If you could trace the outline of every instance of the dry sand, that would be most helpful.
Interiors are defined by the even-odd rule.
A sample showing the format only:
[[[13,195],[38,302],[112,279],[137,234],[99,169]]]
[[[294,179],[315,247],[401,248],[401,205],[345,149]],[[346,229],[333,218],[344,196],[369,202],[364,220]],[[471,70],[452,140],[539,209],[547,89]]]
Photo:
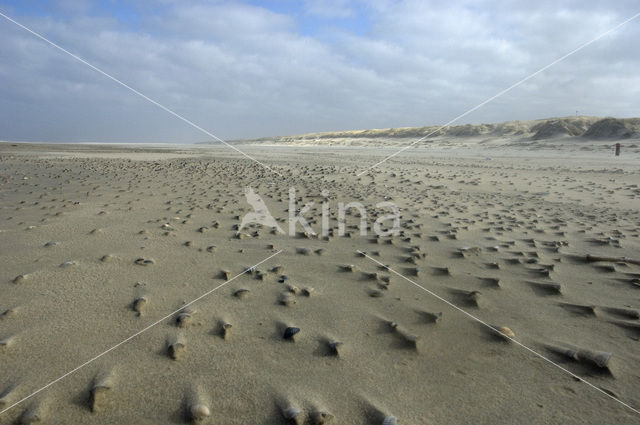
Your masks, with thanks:
[[[162,424],[166,423],[283,424],[299,410],[298,423],[382,424],[385,417],[395,416],[399,424],[557,423],[568,424],[639,423],[638,414],[485,327],[357,252],[361,251],[495,327],[509,327],[515,339],[633,407],[640,408],[640,319],[640,265],[619,261],[586,262],[586,255],[640,258],[640,160],[634,152],[615,158],[608,142],[606,150],[548,146],[548,150],[484,150],[475,145],[465,150],[411,150],[361,177],[354,175],[392,150],[246,146],[250,153],[283,174],[281,178],[224,148],[161,148],[0,144],[0,402],[5,408],[274,253],[283,252],[1,415],[0,423]],[[306,216],[320,232],[322,189],[328,189],[333,238],[278,235],[258,226],[243,229],[239,239],[235,229],[250,209],[243,192],[251,185],[286,231],[289,187],[295,187],[301,202],[316,202]],[[374,204],[389,199],[402,208],[401,234],[393,237],[359,236],[357,216],[347,216],[349,237],[337,235],[337,202],[364,202],[371,214],[382,213]],[[301,329],[289,339],[282,338],[289,326]],[[612,353],[610,358],[586,351]]]

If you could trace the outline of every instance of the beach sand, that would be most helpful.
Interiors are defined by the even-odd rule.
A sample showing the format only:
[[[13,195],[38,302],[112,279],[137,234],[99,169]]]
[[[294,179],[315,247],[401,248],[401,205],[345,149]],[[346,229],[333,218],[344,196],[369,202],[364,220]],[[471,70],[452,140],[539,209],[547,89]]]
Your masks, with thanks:
[[[276,174],[224,147],[146,147],[1,143],[0,148],[0,406],[0,423],[167,424],[185,423],[246,424],[322,423],[349,424],[408,424],[549,423],[638,423],[639,415],[606,394],[640,409],[640,266],[629,261],[587,261],[587,255],[640,260],[640,174],[638,153],[614,157],[610,142],[594,148],[546,145],[544,149],[424,149],[406,151],[358,178],[356,174],[394,151],[381,149],[245,146],[248,153],[283,175]],[[319,236],[278,234],[255,224],[236,232],[244,214],[253,211],[243,195],[247,186],[260,196],[285,233],[289,230],[289,189],[296,188],[297,208],[314,201],[305,216]],[[346,236],[338,235],[338,202],[365,204],[369,224],[390,211],[375,205],[388,200],[401,209],[400,234],[378,238],[370,228],[362,237],[357,214],[347,215]],[[332,237],[321,237],[323,190],[327,190]],[[88,361],[92,361],[23,402],[15,403]],[[498,333],[442,300],[452,304],[505,334]],[[596,390],[567,372],[594,384]]]

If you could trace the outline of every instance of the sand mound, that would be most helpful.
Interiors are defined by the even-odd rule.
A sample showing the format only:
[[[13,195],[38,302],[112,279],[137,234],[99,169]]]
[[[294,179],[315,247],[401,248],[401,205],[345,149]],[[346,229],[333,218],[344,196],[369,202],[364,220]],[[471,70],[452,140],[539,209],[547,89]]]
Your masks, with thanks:
[[[486,134],[490,132],[489,126],[483,124],[479,125],[465,124],[467,125],[463,125],[450,127],[446,130],[446,135],[454,137],[471,137]]]
[[[585,131],[578,126],[565,120],[549,120],[551,121],[546,121],[532,127],[531,131],[535,131],[535,134],[531,137],[535,140],[547,139],[549,138],[571,136],[578,136]]]
[[[482,138],[484,142],[491,140],[500,142],[507,138],[513,138],[525,140],[540,140],[564,137],[575,137],[583,135],[594,139],[625,138],[640,134],[640,119],[620,119],[583,116],[540,119],[528,121],[508,121],[499,123],[454,125],[442,128],[437,125],[418,127],[407,127],[355,130],[311,133],[255,139],[238,140],[235,142],[254,143],[266,142],[279,144],[320,145],[332,144],[350,146],[359,146],[386,145],[393,144],[394,140],[427,138],[432,139],[447,140],[459,138],[471,140]]]
[[[629,128],[623,120],[612,118],[604,118],[594,123],[583,135],[583,137],[593,139],[620,139],[632,137],[634,132],[631,128]]]

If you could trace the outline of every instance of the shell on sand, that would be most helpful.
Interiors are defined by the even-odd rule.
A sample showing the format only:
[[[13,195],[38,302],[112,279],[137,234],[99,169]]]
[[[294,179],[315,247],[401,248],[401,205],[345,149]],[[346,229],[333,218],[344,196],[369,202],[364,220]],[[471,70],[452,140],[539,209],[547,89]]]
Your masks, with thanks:
[[[294,295],[290,292],[281,293],[278,300],[279,304],[286,306],[290,306],[296,304],[296,300]]]
[[[578,350],[576,357],[579,361],[586,362],[590,363],[600,368],[608,368],[610,359],[613,353],[607,352],[596,351],[586,350]]]
[[[193,423],[204,423],[211,414],[211,411],[208,405],[209,398],[204,394],[199,386],[193,385],[186,391],[183,403],[185,419]]]
[[[419,338],[417,335],[414,335],[402,330],[399,330],[398,333],[403,339],[407,345],[415,349],[417,349],[418,348]]]
[[[27,275],[21,275],[23,274],[16,276],[12,281],[13,283],[18,284],[22,283],[27,279]]]
[[[14,386],[7,388],[0,393],[0,409],[1,409],[13,403],[13,402],[17,395],[15,390],[15,386]]]
[[[31,407],[26,410],[19,419],[18,423],[22,425],[28,425],[37,423],[41,423],[45,418],[45,410],[43,404],[38,404]]]
[[[113,255],[111,254],[107,254],[103,256],[99,259],[103,262],[110,262],[116,259],[117,258]]]
[[[311,423],[314,425],[321,425],[329,422],[333,420],[334,416],[330,413],[325,411],[315,411],[310,414]]]
[[[472,291],[467,294],[467,300],[469,304],[475,307],[481,307],[483,303],[483,300],[481,292],[476,290],[477,291]]]
[[[463,247],[459,249],[460,252],[465,253],[476,255],[479,255],[481,251],[481,248],[477,246],[473,246],[469,247]]]
[[[185,328],[191,324],[192,318],[196,311],[192,310],[182,310],[176,317],[176,325],[181,328]]]
[[[237,298],[242,299],[246,298],[249,295],[250,291],[251,290],[247,289],[242,288],[244,289],[239,289],[235,291],[233,295]]]
[[[147,298],[143,296],[144,297],[139,297],[134,300],[132,305],[132,309],[139,314],[137,316],[141,316],[148,302]]]
[[[379,298],[384,296],[384,292],[383,292],[379,290],[371,290],[369,293],[370,297],[375,298]]]
[[[10,308],[1,313],[0,314],[0,320],[7,319],[15,315],[16,314],[18,309],[16,308]]]
[[[183,353],[185,348],[184,344],[180,342],[176,342],[168,346],[168,352],[170,356],[173,360],[179,360]]]
[[[386,416],[383,421],[382,424],[383,425],[397,425],[397,418],[394,416]]]
[[[608,370],[609,368],[609,361],[612,356],[611,352],[598,351],[574,348],[563,348],[555,346],[547,346],[548,349],[553,352],[561,355],[569,359],[583,363],[589,364],[598,368]]]
[[[362,274],[365,279],[372,280],[378,280],[379,278],[379,276],[377,272],[362,272]]]
[[[282,410],[282,415],[288,422],[293,424],[300,425],[304,422],[304,416],[302,410],[298,408],[292,406],[288,406]]]
[[[509,337],[510,338],[515,338],[515,334],[509,327],[503,326],[499,326],[501,327],[494,327],[497,331],[496,335],[500,337],[506,341],[510,341]]]
[[[227,339],[230,335],[232,327],[232,324],[227,322],[221,322],[220,325],[220,335],[221,335],[223,339]]]
[[[196,421],[201,421],[210,416],[211,414],[210,410],[205,404],[197,403],[199,404],[194,404],[189,407],[189,413],[191,420]]]
[[[332,355],[339,356],[341,355],[342,348],[344,344],[342,342],[338,341],[329,341],[327,345]]]
[[[414,349],[418,349],[419,340],[419,336],[412,334],[397,323],[395,322],[389,322],[389,325],[392,329],[404,342],[408,346]]]
[[[443,314],[442,312],[434,313],[426,311],[421,311],[422,315],[427,322],[432,323],[438,323],[441,321]]]
[[[137,265],[146,266],[153,265],[155,264],[155,260],[151,259],[138,258],[133,262]]]
[[[103,384],[98,384],[93,386],[90,392],[90,396],[89,403],[90,407],[93,412],[97,412],[103,408],[107,394],[110,389],[110,386]]]
[[[186,348],[186,344],[183,335],[179,334],[172,337],[167,341],[167,352],[170,358],[174,360],[179,360],[182,356]]]
[[[294,327],[287,327],[284,332],[283,337],[284,339],[293,341],[294,340],[294,336],[300,332],[300,328]]]
[[[31,411],[27,411],[20,419],[18,423],[22,425],[28,425],[42,422],[43,417],[39,411],[35,410]]]
[[[0,340],[0,348],[5,348],[11,346],[15,341],[16,337],[14,336],[10,336]]]

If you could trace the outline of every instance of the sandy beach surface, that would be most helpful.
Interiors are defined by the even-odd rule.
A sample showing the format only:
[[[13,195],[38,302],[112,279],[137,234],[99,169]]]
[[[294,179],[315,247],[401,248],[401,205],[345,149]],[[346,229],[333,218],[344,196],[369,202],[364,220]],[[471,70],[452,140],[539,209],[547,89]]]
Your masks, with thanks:
[[[227,148],[214,146],[120,146],[0,143],[0,411],[0,424],[41,422],[55,424],[287,424],[491,424],[500,423],[571,424],[640,423],[640,399],[640,154],[636,145],[615,158],[611,141],[552,143],[516,148],[510,146],[440,145],[406,151],[359,177],[358,173],[395,151],[390,148],[237,145],[282,175],[274,173]],[[244,194],[247,186],[260,196],[286,235],[254,223],[237,231],[245,214],[254,211]],[[392,236],[376,236],[372,224],[390,211],[376,204],[387,201],[400,207],[400,232]],[[304,216],[318,235],[304,234],[300,226],[289,236],[290,188],[294,189],[297,210],[313,201]],[[366,207],[366,218],[354,211],[346,216],[345,235],[339,234],[338,204],[358,201]],[[323,203],[328,207],[329,236],[321,235]],[[361,235],[360,218],[367,219],[366,235]]]

